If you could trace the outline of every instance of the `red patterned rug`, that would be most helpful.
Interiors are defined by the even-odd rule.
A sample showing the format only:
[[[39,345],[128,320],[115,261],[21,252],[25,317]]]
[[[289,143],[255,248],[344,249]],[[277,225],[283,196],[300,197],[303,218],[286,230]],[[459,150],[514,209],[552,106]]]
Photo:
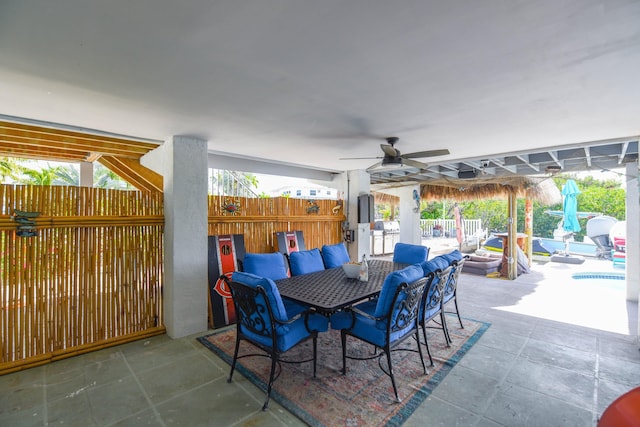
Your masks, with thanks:
[[[317,377],[312,378],[312,363],[294,364],[281,363],[282,372],[274,383],[271,398],[311,426],[400,426],[428,396],[488,328],[489,324],[463,318],[464,329],[460,328],[456,317],[451,317],[448,322],[453,344],[447,348],[441,329],[428,329],[429,343],[436,367],[428,367],[429,374],[424,376],[417,352],[392,352],[393,367],[401,403],[396,403],[390,378],[384,374],[378,365],[377,359],[367,361],[347,360],[347,375],[342,375],[341,345],[339,332],[331,330],[319,335]],[[235,342],[236,329],[234,325],[197,339],[227,362],[231,363]],[[270,367],[270,359],[262,357],[248,357],[238,361],[236,374],[242,374],[265,391]],[[285,353],[284,359],[294,360],[308,358],[312,353],[311,340]],[[371,353],[373,347],[348,336],[348,355],[366,355]],[[256,348],[244,341],[240,345],[240,354],[257,353]],[[415,349],[415,341],[407,340],[404,346]],[[428,365],[428,358],[425,351],[425,358]]]

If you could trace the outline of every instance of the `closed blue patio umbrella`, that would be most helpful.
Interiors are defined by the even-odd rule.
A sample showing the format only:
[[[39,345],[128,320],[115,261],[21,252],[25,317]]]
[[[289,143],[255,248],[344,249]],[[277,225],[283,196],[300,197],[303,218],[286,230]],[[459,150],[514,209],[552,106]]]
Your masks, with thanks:
[[[564,184],[562,191],[563,199],[563,228],[566,233],[563,239],[565,243],[565,256],[569,258],[570,252],[569,247],[569,243],[573,234],[581,230],[577,215],[577,196],[580,192],[574,180],[570,179]]]
[[[563,229],[568,233],[580,232],[581,228],[577,215],[577,195],[581,193],[573,179],[567,180],[562,189],[563,201]]]

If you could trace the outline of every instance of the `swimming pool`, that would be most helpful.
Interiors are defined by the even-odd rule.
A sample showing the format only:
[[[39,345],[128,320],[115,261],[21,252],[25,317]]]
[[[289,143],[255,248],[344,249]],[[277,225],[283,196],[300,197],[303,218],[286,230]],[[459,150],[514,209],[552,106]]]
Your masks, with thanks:
[[[626,275],[622,272],[580,272],[571,274],[572,279],[579,281],[579,285],[592,285],[606,288],[611,290],[620,291],[626,289]]]
[[[613,280],[620,280],[625,281],[626,277],[625,273],[609,272],[582,272],[578,273],[571,274],[573,279],[592,279]]]

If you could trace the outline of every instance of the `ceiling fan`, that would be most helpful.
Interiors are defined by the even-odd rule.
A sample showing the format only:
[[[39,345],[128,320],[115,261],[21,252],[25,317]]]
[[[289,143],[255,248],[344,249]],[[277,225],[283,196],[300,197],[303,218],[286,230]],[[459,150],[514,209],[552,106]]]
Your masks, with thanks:
[[[446,155],[450,153],[448,149],[444,149],[432,150],[402,154],[399,150],[395,148],[395,144],[400,140],[396,137],[386,137],[387,144],[379,144],[385,156],[358,158],[343,158],[340,160],[355,159],[382,159],[381,161],[374,164],[366,169],[367,172],[372,172],[380,168],[387,169],[398,169],[406,166],[419,169],[426,169],[428,166],[424,163],[411,159]]]

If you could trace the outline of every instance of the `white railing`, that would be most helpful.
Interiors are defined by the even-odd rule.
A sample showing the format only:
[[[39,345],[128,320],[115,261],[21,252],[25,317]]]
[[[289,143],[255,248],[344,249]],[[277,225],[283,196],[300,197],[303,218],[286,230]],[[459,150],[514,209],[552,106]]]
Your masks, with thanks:
[[[420,226],[423,237],[456,237],[456,227],[455,220],[451,219],[422,219],[420,222]],[[477,240],[486,237],[487,232],[481,228],[481,219],[463,219],[463,235],[464,241]]]

